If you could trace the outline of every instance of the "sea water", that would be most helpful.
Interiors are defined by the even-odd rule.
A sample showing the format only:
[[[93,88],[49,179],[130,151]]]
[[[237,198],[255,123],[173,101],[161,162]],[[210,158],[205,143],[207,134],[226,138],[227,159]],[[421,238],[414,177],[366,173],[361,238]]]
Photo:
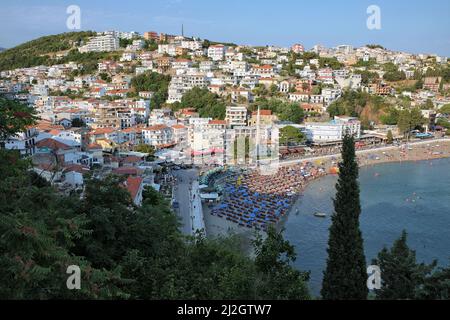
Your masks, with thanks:
[[[408,233],[408,244],[416,253],[418,261],[430,263],[435,259],[443,266],[450,264],[450,158],[430,161],[390,163],[361,168],[359,181],[360,185],[362,214],[359,219],[364,241],[365,253],[368,265],[384,246],[391,247],[394,241],[399,238],[404,228]],[[327,253],[326,251],[333,208],[332,198],[335,194],[335,186],[338,176],[326,176],[310,184],[295,205],[286,222],[284,235],[295,247],[297,254],[296,267],[311,272],[310,288],[313,295],[319,296],[323,273],[326,265]],[[327,213],[327,218],[318,218],[314,216],[315,212]]]

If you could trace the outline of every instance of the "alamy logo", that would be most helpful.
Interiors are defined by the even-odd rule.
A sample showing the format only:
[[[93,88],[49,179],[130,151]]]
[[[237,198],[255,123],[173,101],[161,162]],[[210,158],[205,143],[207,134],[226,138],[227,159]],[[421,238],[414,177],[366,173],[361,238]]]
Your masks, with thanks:
[[[370,30],[380,30],[381,28],[381,10],[379,6],[375,5],[370,5],[367,9],[367,14],[371,15],[367,18],[367,28]]]
[[[75,265],[72,265],[67,267],[66,273],[70,275],[66,281],[66,285],[69,290],[80,290],[81,288],[81,272],[80,267]]]
[[[379,266],[375,265],[372,265],[367,268],[367,273],[369,276],[367,282],[367,286],[369,290],[377,290],[381,289],[381,270]]]
[[[69,16],[66,21],[66,25],[69,30],[80,30],[81,28],[81,10],[79,6],[75,5],[69,5],[71,6],[67,7],[66,12]]]

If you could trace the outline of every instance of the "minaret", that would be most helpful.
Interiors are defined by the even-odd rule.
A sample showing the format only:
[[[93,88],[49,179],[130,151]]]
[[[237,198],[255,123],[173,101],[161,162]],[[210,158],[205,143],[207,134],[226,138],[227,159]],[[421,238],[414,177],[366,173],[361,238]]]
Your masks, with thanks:
[[[182,35],[184,38],[184,24],[182,24]]]
[[[258,106],[257,119],[257,126],[256,131],[257,129],[256,136],[256,156],[257,166],[258,164],[258,163],[260,151],[259,148],[260,150],[260,106]]]

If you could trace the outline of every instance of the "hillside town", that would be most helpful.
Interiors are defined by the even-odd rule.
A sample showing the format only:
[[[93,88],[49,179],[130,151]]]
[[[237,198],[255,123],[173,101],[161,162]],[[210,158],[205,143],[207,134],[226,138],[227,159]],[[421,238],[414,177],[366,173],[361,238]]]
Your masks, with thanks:
[[[267,46],[259,47],[213,42],[197,38],[153,32],[146,33],[105,31],[74,44],[71,49],[54,53],[55,61],[73,56],[102,54],[102,58],[89,70],[84,62],[73,61],[0,71],[0,93],[7,98],[20,101],[34,108],[39,118],[38,123],[19,135],[9,137],[1,143],[3,148],[18,150],[23,156],[31,157],[35,171],[65,192],[83,189],[84,178],[88,174],[100,177],[112,173],[125,176],[125,184],[137,206],[142,200],[142,190],[147,184],[171,198],[176,179],[167,168],[171,166],[186,167],[194,165],[202,169],[233,165],[254,166],[258,163],[246,155],[236,155],[235,146],[236,141],[268,147],[281,161],[338,153],[343,137],[348,132],[354,136],[359,149],[372,148],[405,140],[431,139],[443,136],[450,131],[450,82],[447,74],[443,76],[439,70],[448,70],[448,58],[435,55],[395,52],[376,45],[357,47],[342,45],[332,48],[316,45],[308,50],[301,44],[294,44],[290,47]]]

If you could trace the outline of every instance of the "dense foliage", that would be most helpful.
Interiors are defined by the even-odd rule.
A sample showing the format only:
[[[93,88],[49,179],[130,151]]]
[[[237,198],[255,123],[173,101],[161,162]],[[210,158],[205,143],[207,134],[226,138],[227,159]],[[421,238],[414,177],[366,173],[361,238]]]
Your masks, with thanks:
[[[398,120],[398,124],[399,132],[404,133],[402,134],[407,134],[412,130],[418,129],[420,130],[425,122],[425,119],[422,114],[419,108],[415,108],[411,109],[407,109],[399,111]]]
[[[299,129],[292,126],[287,126],[280,129],[280,136],[279,141],[280,145],[284,145],[285,146],[291,144],[298,144],[302,143],[306,141],[306,136]]]
[[[222,120],[225,118],[226,108],[225,102],[215,94],[210,92],[207,88],[194,87],[194,88],[184,94],[181,100],[181,103],[175,103],[172,108],[176,110],[184,108],[193,108],[199,113],[200,117],[203,117]]]
[[[137,94],[142,91],[149,91],[154,93],[151,99],[151,105],[153,109],[160,108],[162,104],[164,104],[167,99],[168,95],[168,89],[171,78],[169,75],[164,75],[154,72],[148,72],[137,76],[132,79],[131,84]]]
[[[21,159],[18,152],[0,149],[0,255],[0,299],[309,299],[307,287],[308,274],[294,269],[292,263],[296,257],[293,247],[274,229],[270,230],[266,239],[257,238],[255,242],[255,260],[242,254],[241,243],[237,237],[209,240],[200,235],[187,238],[181,234],[177,217],[162,196],[149,186],[144,190],[142,207],[134,205],[128,192],[123,186],[123,177],[109,176],[101,180],[87,176],[82,197],[77,193],[66,195],[59,192],[38,174],[31,171],[30,160]],[[68,276],[66,270],[69,265],[78,265],[81,270],[81,290],[67,290],[66,283]]]
[[[337,100],[331,103],[327,110],[331,117],[342,115],[357,117],[359,117],[363,111],[366,107],[370,106],[374,107],[375,111],[382,109],[387,105],[382,97],[374,96],[362,91],[345,91],[342,96]]]
[[[279,119],[283,121],[288,121],[297,124],[301,123],[304,118],[304,111],[298,103],[286,102],[282,100],[273,98],[272,99],[260,98],[251,105],[251,110],[257,110],[258,106],[262,110],[270,110],[277,115]]]
[[[51,57],[49,54],[71,49],[75,46],[80,44],[91,36],[95,35],[95,33],[90,31],[85,32],[72,32],[42,37],[25,43],[10,49],[4,51],[0,53],[0,71],[5,70],[9,70],[19,68],[31,67],[41,65],[47,65],[54,64],[57,60]]]
[[[0,96],[0,141],[18,132],[23,128],[29,125],[33,124],[36,118],[35,113],[33,109],[20,103],[6,99]]]
[[[376,298],[381,300],[410,299],[450,299],[450,268],[440,268],[436,270],[437,260],[428,265],[423,263],[417,263],[415,251],[411,250],[407,244],[407,234],[404,230],[401,237],[395,241],[391,249],[384,247],[379,253],[377,259],[374,259],[373,264],[378,265],[381,271],[382,286],[380,290],[375,290]]]
[[[367,299],[368,293],[368,289],[366,284],[367,276],[362,234],[359,225],[359,218],[361,213],[360,196],[360,192],[358,178],[359,171],[355,153],[355,145],[353,137],[346,135],[343,140],[342,162],[339,165],[339,177],[336,187],[337,192],[334,201],[334,210],[328,243],[328,256],[326,269],[324,272],[323,284],[321,292],[323,299],[332,300],[336,300]]]

